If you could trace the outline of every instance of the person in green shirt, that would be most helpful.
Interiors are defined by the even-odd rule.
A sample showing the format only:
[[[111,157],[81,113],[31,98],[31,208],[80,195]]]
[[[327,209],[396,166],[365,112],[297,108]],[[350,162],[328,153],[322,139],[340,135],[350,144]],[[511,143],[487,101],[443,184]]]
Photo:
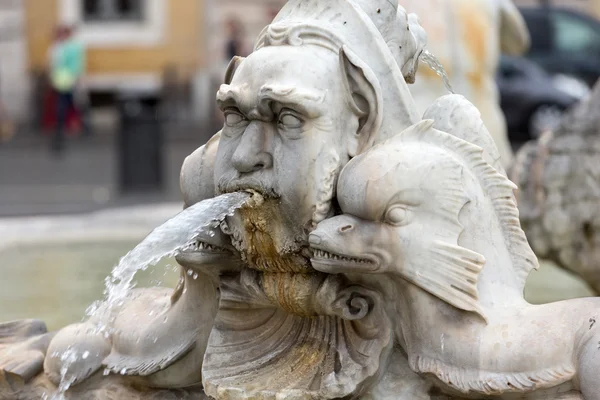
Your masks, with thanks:
[[[79,81],[85,70],[85,50],[82,43],[77,40],[74,36],[74,31],[73,27],[64,26],[58,28],[55,43],[50,51],[50,83],[56,95],[56,110],[57,120],[56,131],[52,142],[54,150],[61,151],[64,147],[64,140],[68,113],[70,108],[74,107],[74,92]]]

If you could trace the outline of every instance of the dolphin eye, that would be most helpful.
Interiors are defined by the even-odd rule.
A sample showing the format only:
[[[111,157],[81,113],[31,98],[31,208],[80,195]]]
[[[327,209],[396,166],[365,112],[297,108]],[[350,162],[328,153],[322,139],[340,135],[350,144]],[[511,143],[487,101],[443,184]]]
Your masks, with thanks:
[[[405,207],[401,206],[393,206],[386,212],[384,220],[385,222],[396,226],[403,225],[409,222],[409,211]]]

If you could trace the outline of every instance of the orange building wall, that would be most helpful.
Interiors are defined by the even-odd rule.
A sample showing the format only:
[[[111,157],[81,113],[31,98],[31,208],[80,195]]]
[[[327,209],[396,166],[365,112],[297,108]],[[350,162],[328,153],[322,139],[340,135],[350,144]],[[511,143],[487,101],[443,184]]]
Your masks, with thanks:
[[[30,69],[35,69],[44,68],[47,64],[47,52],[52,40],[53,31],[57,21],[57,10],[58,0],[26,0],[25,5],[25,28],[27,40],[27,50]]]
[[[176,65],[184,76],[188,76],[205,64],[204,28],[200,18],[203,11],[204,2],[200,0],[168,0],[168,19],[166,23],[165,37],[160,45],[153,47],[144,46],[91,48],[87,50],[87,74],[109,74],[150,73],[160,74],[167,65],[172,64]],[[46,66],[47,58],[47,52],[51,42],[52,32],[56,24],[58,12],[57,8],[58,0],[26,0],[26,26],[28,41],[28,52],[30,64],[30,68],[42,68]]]

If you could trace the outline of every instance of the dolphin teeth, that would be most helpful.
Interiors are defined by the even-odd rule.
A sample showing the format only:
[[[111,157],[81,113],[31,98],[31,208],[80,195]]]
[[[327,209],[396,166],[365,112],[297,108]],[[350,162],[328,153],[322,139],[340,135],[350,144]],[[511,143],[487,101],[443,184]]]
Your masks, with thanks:
[[[318,258],[328,260],[334,260],[344,262],[348,262],[362,264],[373,264],[373,261],[365,258],[355,258],[337,254],[328,252],[324,250],[318,249],[314,249],[313,253],[315,258]]]

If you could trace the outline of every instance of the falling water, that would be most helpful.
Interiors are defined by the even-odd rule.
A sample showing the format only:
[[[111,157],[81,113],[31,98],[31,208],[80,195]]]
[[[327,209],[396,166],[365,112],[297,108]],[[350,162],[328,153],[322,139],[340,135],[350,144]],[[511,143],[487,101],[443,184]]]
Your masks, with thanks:
[[[177,251],[190,243],[200,232],[208,227],[215,227],[228,216],[247,203],[251,196],[249,192],[236,192],[205,200],[186,209],[154,230],[140,243],[122,258],[112,272],[110,276],[106,278],[105,299],[94,303],[85,311],[88,317],[94,316],[96,321],[96,329],[98,333],[104,333],[107,337],[112,331],[113,313],[118,310],[130,291],[134,287],[133,280],[136,273],[158,263],[162,258],[173,256]],[[51,400],[64,400],[64,394],[72,384],[75,379],[68,375],[69,367],[80,358],[86,359],[90,352],[79,354],[70,348],[62,354],[55,354],[54,357],[60,357],[63,364],[61,371],[61,381],[57,392]]]
[[[121,304],[133,286],[132,281],[137,271],[144,270],[158,262],[163,258],[172,256],[182,247],[194,239],[200,231],[208,227],[221,222],[226,216],[231,214],[247,202],[252,194],[245,192],[236,192],[205,200],[186,209],[154,230],[139,244],[122,258],[112,272],[110,276],[106,278],[105,301],[101,303],[97,302],[88,308],[86,315],[93,316],[99,309],[112,309]]]
[[[428,50],[424,50],[419,57],[419,60],[422,62],[435,72],[439,76],[441,77],[444,84],[446,88],[450,93],[455,94],[450,84],[448,76],[443,66],[435,56],[430,52]]]
[[[52,357],[59,357],[63,365],[60,371],[61,376],[61,380],[58,387],[58,391],[52,396],[51,400],[66,400],[64,394],[71,386],[75,380],[75,376],[67,376],[68,371],[70,366],[77,361],[78,356],[76,351],[72,348],[68,348],[64,353],[60,354],[53,354]]]

